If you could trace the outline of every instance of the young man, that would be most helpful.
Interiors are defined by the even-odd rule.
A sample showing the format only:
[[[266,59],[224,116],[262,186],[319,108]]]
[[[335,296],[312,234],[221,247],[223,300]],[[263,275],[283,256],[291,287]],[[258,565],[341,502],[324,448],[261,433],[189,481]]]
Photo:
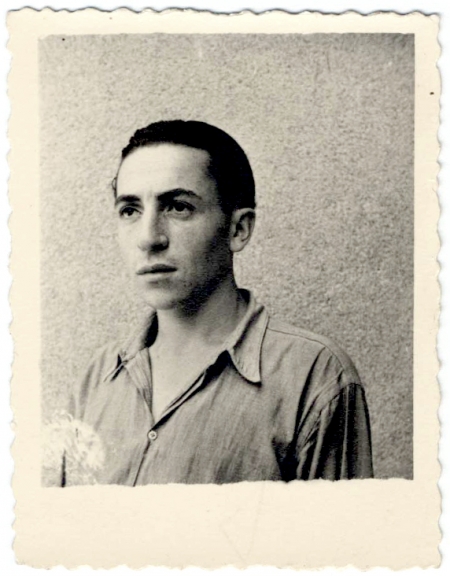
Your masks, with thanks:
[[[273,319],[249,292],[237,288],[233,272],[233,255],[245,248],[251,237],[255,221],[255,195],[253,175],[244,151],[228,134],[205,123],[181,120],[156,123],[136,132],[125,149],[114,185],[114,196],[122,254],[146,305],[143,309],[144,326],[134,331],[128,341],[106,346],[93,361],[80,388],[75,392],[71,409],[73,430],[72,447],[64,449],[61,484],[79,483],[76,468],[81,466],[91,482],[131,485],[158,483],[222,483],[264,480],[367,478],[372,476],[370,429],[364,393],[357,373],[347,355],[329,340]]]

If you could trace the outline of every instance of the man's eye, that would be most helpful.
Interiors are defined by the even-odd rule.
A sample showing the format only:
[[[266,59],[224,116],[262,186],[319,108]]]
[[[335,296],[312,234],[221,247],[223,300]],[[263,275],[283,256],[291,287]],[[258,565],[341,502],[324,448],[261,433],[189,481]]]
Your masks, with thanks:
[[[187,215],[191,214],[194,210],[193,206],[189,204],[184,202],[174,201],[167,206],[167,211],[178,215]]]
[[[137,214],[138,210],[135,207],[131,206],[125,206],[119,209],[119,215],[120,217],[125,219],[130,218]]]

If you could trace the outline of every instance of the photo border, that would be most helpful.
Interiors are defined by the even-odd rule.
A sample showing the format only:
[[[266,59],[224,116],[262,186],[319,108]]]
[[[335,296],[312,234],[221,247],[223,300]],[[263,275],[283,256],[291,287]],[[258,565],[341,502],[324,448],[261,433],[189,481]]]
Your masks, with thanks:
[[[440,51],[437,39],[439,24],[437,16],[385,14],[363,16],[352,11],[339,16],[305,13],[294,15],[275,10],[258,16],[247,12],[231,17],[204,12],[169,10],[158,14],[149,10],[139,13],[125,9],[109,12],[88,9],[73,13],[26,9],[8,15],[12,67],[9,80],[12,113],[10,123],[10,183],[13,285],[11,295],[15,357],[12,385],[12,402],[17,433],[13,449],[16,467],[13,484],[16,500],[15,549],[18,560],[37,567],[90,565],[105,568],[123,564],[136,568],[148,565],[217,567],[230,564],[240,567],[262,564],[303,568],[352,565],[362,568],[385,565],[395,569],[439,564],[439,530],[440,496],[438,488],[439,395],[436,344],[439,310],[438,262],[439,240],[437,232],[439,213],[437,194],[440,77],[436,64]],[[39,364],[40,274],[38,94],[37,39],[48,34],[187,33],[307,33],[330,32],[414,33],[416,68],[415,101],[414,398],[414,480],[369,480],[334,483],[320,481],[285,485],[276,483],[246,483],[222,486],[148,486],[132,490],[115,486],[78,487],[65,490],[40,488],[40,383]],[[147,531],[136,539],[136,526],[146,522]]]

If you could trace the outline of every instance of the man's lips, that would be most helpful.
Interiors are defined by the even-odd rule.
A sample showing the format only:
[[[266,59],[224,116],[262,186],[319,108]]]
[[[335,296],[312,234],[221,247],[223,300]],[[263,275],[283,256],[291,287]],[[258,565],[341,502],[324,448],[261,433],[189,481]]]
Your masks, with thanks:
[[[146,265],[138,269],[136,273],[138,275],[155,274],[164,273],[168,273],[176,271],[176,268],[172,266],[164,264],[155,264],[151,265]]]

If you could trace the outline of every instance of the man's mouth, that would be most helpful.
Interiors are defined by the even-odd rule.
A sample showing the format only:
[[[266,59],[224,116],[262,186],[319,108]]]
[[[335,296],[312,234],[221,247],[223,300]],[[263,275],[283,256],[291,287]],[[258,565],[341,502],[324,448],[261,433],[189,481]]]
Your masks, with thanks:
[[[138,269],[136,273],[138,275],[142,275],[163,274],[172,272],[177,271],[175,267],[165,264],[154,264],[152,265],[146,265]]]

